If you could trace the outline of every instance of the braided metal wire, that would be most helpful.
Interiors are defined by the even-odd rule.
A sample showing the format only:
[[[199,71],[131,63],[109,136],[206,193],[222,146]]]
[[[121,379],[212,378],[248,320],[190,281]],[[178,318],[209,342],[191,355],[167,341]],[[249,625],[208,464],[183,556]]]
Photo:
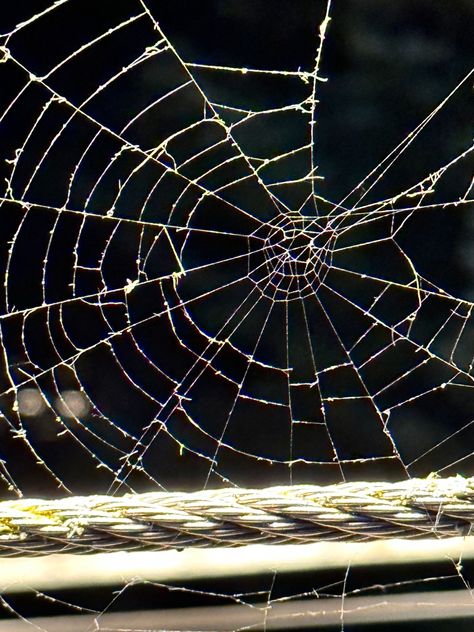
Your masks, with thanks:
[[[247,489],[234,488],[187,493],[161,492],[107,496],[72,497],[56,500],[27,499],[0,501],[0,555],[33,555],[63,552],[84,553],[123,550],[163,549],[193,547],[235,546],[255,543],[276,544],[309,543],[319,541],[361,541],[385,538],[453,537],[470,534],[474,519],[474,478],[457,477],[442,479],[431,477],[394,483],[380,482],[360,482],[321,486],[310,485]]]

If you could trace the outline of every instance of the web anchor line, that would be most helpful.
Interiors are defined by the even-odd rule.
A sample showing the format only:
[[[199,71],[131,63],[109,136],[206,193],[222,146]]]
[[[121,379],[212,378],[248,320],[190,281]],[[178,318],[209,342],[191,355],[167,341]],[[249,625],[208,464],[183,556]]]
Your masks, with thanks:
[[[188,493],[172,492],[155,492],[117,496],[94,495],[85,497],[72,497],[54,500],[26,499],[0,502],[0,554],[4,556],[40,555],[52,553],[92,553],[125,550],[159,550],[194,547],[232,547],[250,544],[306,544],[321,541],[364,541],[392,538],[449,538],[469,535],[474,521],[474,477],[412,479],[396,483],[378,482],[345,483],[326,486],[306,485],[272,487],[264,489],[245,489],[231,488]]]

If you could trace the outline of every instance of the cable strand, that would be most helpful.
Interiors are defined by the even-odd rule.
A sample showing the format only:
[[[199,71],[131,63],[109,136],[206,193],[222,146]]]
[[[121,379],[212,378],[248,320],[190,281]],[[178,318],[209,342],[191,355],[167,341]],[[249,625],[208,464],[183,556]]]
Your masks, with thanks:
[[[323,541],[363,541],[390,538],[446,538],[470,534],[474,518],[474,478],[458,477],[415,479],[395,483],[379,482],[359,482],[321,486],[311,485],[270,487],[265,489],[244,489],[234,488],[187,493],[169,492],[154,492],[116,496],[97,495],[50,500],[40,499],[0,500],[0,555],[37,555],[62,552],[85,553],[124,550],[153,550],[194,547],[238,546],[255,543],[266,544],[293,544]]]

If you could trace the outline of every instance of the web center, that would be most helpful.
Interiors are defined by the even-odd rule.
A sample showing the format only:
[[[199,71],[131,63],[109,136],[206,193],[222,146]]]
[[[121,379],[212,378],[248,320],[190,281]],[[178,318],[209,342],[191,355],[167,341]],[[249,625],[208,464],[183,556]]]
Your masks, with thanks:
[[[324,280],[331,264],[333,251],[336,238],[335,231],[321,224],[318,219],[297,214],[293,216],[286,215],[278,218],[268,225],[264,243],[264,265],[257,266],[251,273],[251,277],[258,285],[265,296],[277,300],[287,301],[305,297],[315,293]]]

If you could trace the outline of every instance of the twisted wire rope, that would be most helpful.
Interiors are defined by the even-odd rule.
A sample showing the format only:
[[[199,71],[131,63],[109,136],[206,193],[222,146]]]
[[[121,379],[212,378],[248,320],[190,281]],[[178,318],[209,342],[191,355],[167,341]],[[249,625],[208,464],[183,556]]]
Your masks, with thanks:
[[[413,479],[395,483],[379,482],[356,482],[324,486],[299,485],[252,489],[233,488],[186,493],[172,492],[154,492],[116,496],[97,495],[50,500],[26,499],[0,501],[0,556],[37,555],[62,552],[85,553],[125,550],[153,550],[194,547],[236,546],[250,544],[292,544],[322,541],[363,541],[390,538],[447,538],[470,534],[474,519],[474,478],[457,477]]]

